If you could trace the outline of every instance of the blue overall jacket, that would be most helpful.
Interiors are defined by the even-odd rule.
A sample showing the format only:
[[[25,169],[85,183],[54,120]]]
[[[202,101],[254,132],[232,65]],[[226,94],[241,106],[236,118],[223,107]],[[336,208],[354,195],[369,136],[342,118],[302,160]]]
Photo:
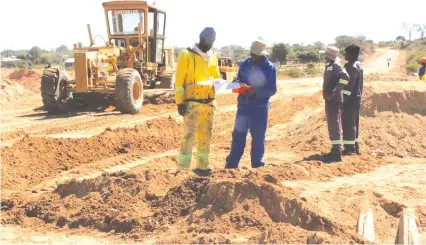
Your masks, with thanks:
[[[250,86],[257,92],[254,98],[249,98],[245,95],[238,95],[238,108],[243,107],[259,105],[269,105],[269,100],[277,91],[276,80],[276,69],[270,61],[265,57],[260,60],[254,64],[252,64],[252,59],[248,58],[240,63],[239,71],[237,76],[237,80]]]

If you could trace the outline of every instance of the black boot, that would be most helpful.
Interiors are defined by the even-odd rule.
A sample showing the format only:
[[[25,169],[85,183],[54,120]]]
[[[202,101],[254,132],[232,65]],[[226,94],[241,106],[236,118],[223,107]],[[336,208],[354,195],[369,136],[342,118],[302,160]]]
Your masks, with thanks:
[[[355,152],[357,155],[361,155],[359,147],[359,143],[357,141],[355,144]]]
[[[342,156],[351,156],[356,154],[355,147],[355,145],[346,145],[345,144],[344,149],[342,152]]]
[[[330,152],[330,153],[324,155],[323,158],[323,162],[329,163],[334,162],[338,162],[342,161],[342,156],[341,147],[339,146],[333,146]]]

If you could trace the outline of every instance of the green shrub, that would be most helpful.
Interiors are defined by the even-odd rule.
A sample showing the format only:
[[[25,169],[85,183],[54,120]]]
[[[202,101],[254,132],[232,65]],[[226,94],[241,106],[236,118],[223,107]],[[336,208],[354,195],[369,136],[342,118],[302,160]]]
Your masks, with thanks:
[[[420,64],[416,63],[412,63],[414,64],[410,64],[406,65],[406,69],[407,73],[408,74],[412,75],[413,73],[417,73],[420,66]]]
[[[420,43],[416,45],[418,46],[412,45],[413,48],[409,53],[407,57],[406,66],[405,66],[407,74],[411,75],[414,73],[418,72],[418,70],[420,66],[419,61],[421,58],[426,56],[426,51],[424,50],[425,46]]]
[[[426,55],[426,51],[412,51],[414,52],[410,52],[407,58],[407,64],[413,64],[418,63],[421,57],[425,57]]]
[[[313,75],[317,75],[318,73],[318,71],[315,67],[310,69],[308,68],[306,72],[307,74],[312,76]]]
[[[303,71],[297,68],[290,68],[285,70],[284,69],[284,74],[293,78],[299,78],[304,76],[306,74]]]
[[[307,68],[310,69],[314,69],[315,68],[315,64],[311,63],[307,65]]]

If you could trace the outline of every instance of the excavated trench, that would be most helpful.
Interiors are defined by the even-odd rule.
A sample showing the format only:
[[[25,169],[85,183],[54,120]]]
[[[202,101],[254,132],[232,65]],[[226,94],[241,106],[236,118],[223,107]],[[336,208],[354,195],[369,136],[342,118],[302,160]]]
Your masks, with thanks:
[[[403,113],[411,115],[417,114],[422,116],[426,116],[426,108],[425,104],[426,100],[426,92],[416,91],[405,91],[403,92],[374,93],[370,94],[368,93],[362,107],[361,116],[369,117],[373,117],[379,113],[386,111],[396,113]]]
[[[426,92],[408,91],[402,92],[374,93],[367,90],[361,109],[360,128],[359,139],[362,151],[375,158],[380,158],[388,156],[407,157],[426,157],[426,144],[423,139],[426,135],[426,121],[424,101],[426,101]],[[308,118],[304,123],[296,124],[284,129],[282,138],[287,142],[289,149],[305,152],[325,152],[329,151],[329,146],[328,131],[324,113],[322,112]]]

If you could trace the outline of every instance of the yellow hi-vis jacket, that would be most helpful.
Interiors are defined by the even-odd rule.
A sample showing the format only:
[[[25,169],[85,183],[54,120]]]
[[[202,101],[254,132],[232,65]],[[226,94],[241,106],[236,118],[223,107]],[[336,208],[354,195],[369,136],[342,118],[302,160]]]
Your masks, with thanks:
[[[206,62],[200,55],[195,52],[186,49],[180,52],[177,64],[177,68],[175,76],[175,96],[176,104],[180,104],[187,100],[191,100],[215,99],[215,92],[213,86],[199,85],[196,83],[198,82],[221,78],[216,55],[212,55],[210,59]]]

